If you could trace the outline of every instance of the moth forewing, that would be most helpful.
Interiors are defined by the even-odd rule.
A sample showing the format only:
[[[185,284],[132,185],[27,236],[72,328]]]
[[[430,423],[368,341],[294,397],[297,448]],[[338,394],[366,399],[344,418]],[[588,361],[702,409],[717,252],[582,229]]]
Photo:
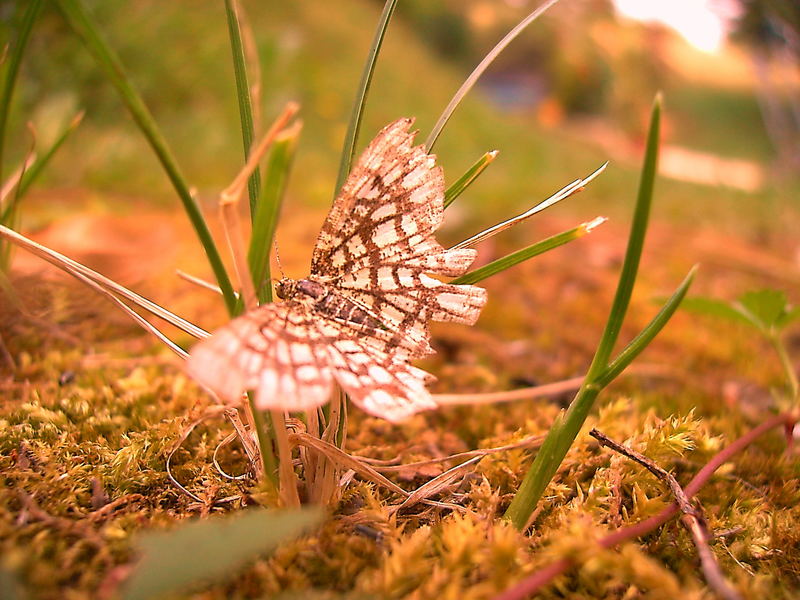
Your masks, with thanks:
[[[276,291],[285,301],[264,305],[241,316],[193,348],[188,363],[189,374],[224,398],[233,402],[249,389],[256,390],[256,404],[260,409],[305,410],[327,402],[335,379],[354,402],[369,413],[397,422],[419,411],[437,407],[424,385],[433,377],[408,363],[410,359],[430,353],[428,323],[435,320],[474,324],[487,299],[485,290],[475,286],[446,284],[430,275],[453,277],[463,274],[475,259],[474,249],[444,249],[433,237],[443,218],[444,179],[440,168],[422,146],[413,146],[412,119],[401,119],[386,126],[365,149],[342,188],[321,228],[314,250],[309,277],[299,280],[281,280]]]

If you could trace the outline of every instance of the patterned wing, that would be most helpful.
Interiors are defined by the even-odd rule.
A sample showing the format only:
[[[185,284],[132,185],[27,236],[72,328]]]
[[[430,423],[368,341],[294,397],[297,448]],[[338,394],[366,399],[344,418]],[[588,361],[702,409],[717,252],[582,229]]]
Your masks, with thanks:
[[[331,371],[328,367],[328,355],[315,324],[315,317],[304,303],[290,301],[263,305],[232,321],[193,347],[187,362],[187,371],[197,381],[228,403],[238,403],[246,390],[256,390],[257,404],[261,409],[307,410],[323,404],[329,400],[333,380]]]
[[[424,385],[433,377],[386,351],[389,333],[381,332],[356,338],[351,327],[313,312],[303,302],[289,301],[264,305],[234,320],[194,347],[187,362],[187,370],[192,377],[229,403],[238,403],[246,390],[256,390],[256,406],[262,409],[299,411],[312,409],[328,402],[334,378],[354,402],[367,412],[392,421],[400,421],[417,412],[437,407]]]
[[[427,321],[432,320],[474,323],[486,300],[485,290],[474,286],[458,286],[442,283],[426,274],[456,276],[464,273],[476,256],[473,249],[445,250],[435,239],[433,234],[441,224],[443,215],[444,181],[441,169],[435,165],[435,157],[427,153],[422,146],[413,146],[414,133],[407,132],[413,120],[401,119],[385,127],[367,147],[342,188],[321,230],[312,259],[311,278],[328,283],[364,307],[395,333],[392,343],[411,357],[429,353]]]

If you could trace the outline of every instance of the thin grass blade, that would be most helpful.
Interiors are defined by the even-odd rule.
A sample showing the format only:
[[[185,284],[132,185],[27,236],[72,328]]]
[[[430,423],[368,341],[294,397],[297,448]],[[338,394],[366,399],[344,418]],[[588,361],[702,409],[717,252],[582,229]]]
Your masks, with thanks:
[[[477,161],[455,182],[445,191],[444,208],[446,208],[477,179],[484,170],[494,161],[498,154],[497,149],[486,153]]]
[[[680,305],[693,281],[698,268],[695,264],[680,285],[657,314],[639,334],[631,341],[596,379],[597,386],[605,387],[609,384],[646,348],[671,318]]]
[[[158,158],[178,195],[202,245],[221,290],[228,310],[233,311],[236,305],[234,290],[215,243],[200,209],[190,192],[188,184],[181,172],[171,150],[151,114],[125,71],[120,59],[102,36],[96,23],[82,0],[55,0],[70,25],[96,59],[110,81],[118,91],[122,100]]]
[[[595,356],[586,377],[591,380],[607,366],[611,353],[620,333],[630,300],[637,275],[650,215],[658,159],[660,134],[661,98],[659,93],[653,104],[639,189],[628,243],[619,282],[606,327],[604,331]]]
[[[298,121],[276,138],[266,161],[263,189],[257,203],[248,255],[248,261],[259,303],[272,302],[272,293],[270,263],[271,250],[282,202],[303,123]]]
[[[344,141],[334,196],[336,195],[343,184],[352,167],[355,156],[356,148],[366,102],[379,53],[384,39],[387,28],[396,7],[397,0],[386,0],[367,58],[357,92]]]
[[[0,96],[0,181],[2,181],[2,171],[6,131],[11,102],[20,65],[34,24],[43,6],[43,0],[29,0],[21,19],[17,32],[16,37],[10,45]],[[16,3],[23,7],[26,3]]]
[[[606,370],[610,353],[618,336],[626,312],[637,273],[647,227],[652,197],[658,151],[661,98],[657,96],[653,106],[645,158],[629,242],[614,301],[605,330],[584,382],[566,412],[557,417],[505,515],[520,530],[525,528],[542,495],[576,438],[603,386],[597,380]]]
[[[225,6],[233,63],[241,125],[242,140],[244,149],[244,156],[245,162],[250,153],[255,135],[252,103],[247,73],[247,63],[243,46],[240,25],[240,14],[241,8],[237,0],[225,0]],[[253,219],[256,211],[256,205],[260,192],[260,175],[257,168],[248,180],[248,190],[251,220]]]
[[[512,29],[484,58],[463,83],[442,113],[425,142],[426,149],[430,152],[444,127],[462,100],[475,84],[480,77],[497,57],[523,30],[559,0],[547,0]]]
[[[520,263],[584,236],[606,221],[605,217],[599,217],[590,222],[584,223],[576,227],[553,236],[507,255],[454,279],[449,283],[458,284],[475,284],[491,276],[506,270]]]
[[[583,190],[585,186],[603,172],[608,163],[605,163],[586,178],[576,180],[564,187],[548,198],[521,214],[506,220],[479,233],[461,242],[453,247],[455,249],[470,247],[520,223],[578,192]]]

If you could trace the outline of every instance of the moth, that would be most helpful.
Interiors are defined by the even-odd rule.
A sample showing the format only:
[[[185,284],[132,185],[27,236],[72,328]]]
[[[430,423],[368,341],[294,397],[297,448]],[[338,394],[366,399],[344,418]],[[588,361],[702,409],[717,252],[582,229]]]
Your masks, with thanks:
[[[282,301],[262,305],[237,318],[194,347],[186,364],[190,375],[227,402],[239,402],[244,391],[255,390],[257,408],[304,412],[326,403],[336,381],[355,404],[370,414],[395,422],[437,405],[424,385],[434,377],[409,362],[432,352],[428,323],[436,320],[474,325],[487,298],[485,289],[470,285],[453,285],[432,276],[454,277],[463,274],[475,259],[476,251],[469,248],[445,249],[433,238],[443,219],[444,180],[441,168],[422,146],[413,146],[412,119],[398,119],[382,129],[363,152],[335,200],[315,243],[309,277],[297,280],[283,278],[276,284],[276,294]]]

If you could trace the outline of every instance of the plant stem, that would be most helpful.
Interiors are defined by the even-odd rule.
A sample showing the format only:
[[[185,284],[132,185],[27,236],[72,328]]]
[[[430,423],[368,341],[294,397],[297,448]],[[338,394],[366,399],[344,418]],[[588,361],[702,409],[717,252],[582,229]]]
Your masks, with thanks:
[[[795,420],[790,414],[785,413],[777,415],[748,432],[715,455],[693,478],[683,490],[690,499],[704,486],[716,470],[762,435],[779,426],[794,426]],[[547,565],[521,581],[497,595],[491,600],[523,600],[532,596],[556,577],[575,565],[575,561],[568,558],[563,558]],[[642,536],[665,523],[679,511],[677,503],[673,503],[657,514],[637,523],[620,528],[599,540],[599,545],[604,548],[611,548],[627,540]]]
[[[649,218],[657,158],[661,101],[658,95],[653,105],[643,171],[626,254],[616,293],[607,324],[584,382],[566,412],[557,417],[505,515],[519,530],[524,529],[549,482],[555,474],[578,434],[599,393],[606,385],[599,381],[608,366],[610,354],[618,337],[629,303],[638,268]],[[635,356],[641,349],[631,355]]]
[[[265,418],[264,413],[256,407],[253,393],[247,393],[249,414],[256,433],[264,479],[272,484],[275,489],[279,487],[274,454],[272,450],[272,436],[269,434],[271,429]]]
[[[780,339],[779,334],[775,333],[768,336],[770,342],[778,354],[780,361],[786,375],[789,385],[792,401],[796,402],[800,397],[800,385],[789,356],[784,345]]]

